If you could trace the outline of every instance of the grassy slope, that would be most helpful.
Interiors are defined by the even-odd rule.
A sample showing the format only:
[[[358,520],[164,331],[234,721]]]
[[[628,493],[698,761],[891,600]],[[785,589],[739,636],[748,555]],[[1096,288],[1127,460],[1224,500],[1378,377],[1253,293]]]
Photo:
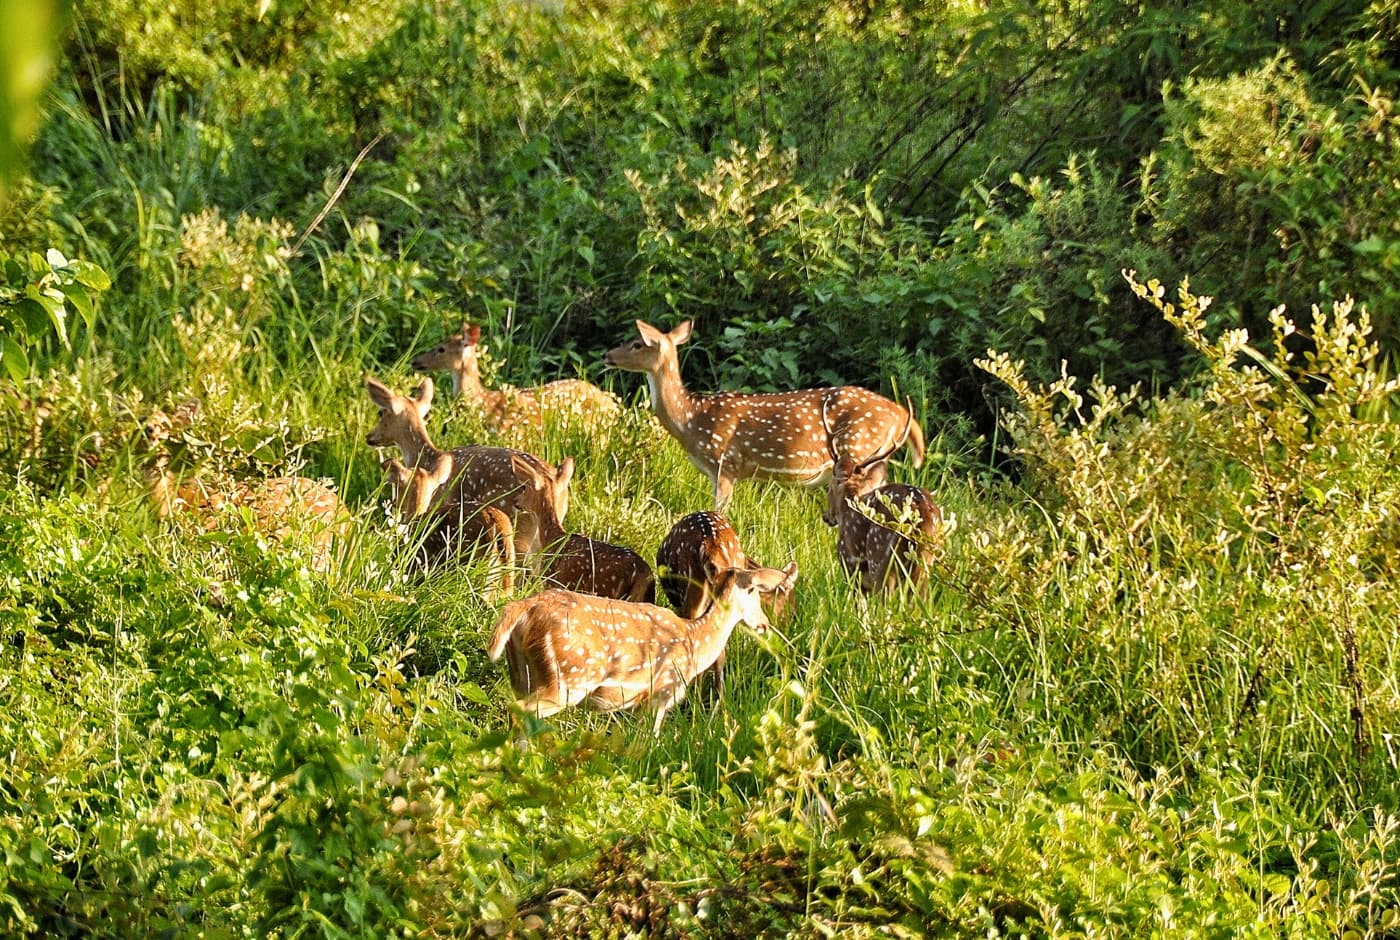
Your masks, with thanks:
[[[1241,574],[1181,560],[1165,576],[1203,579],[1154,610],[1093,583],[1115,569],[1060,561],[1043,596],[1010,593],[978,610],[977,535],[1040,512],[1015,491],[980,484],[940,448],[919,476],[960,519],[929,597],[901,602],[862,599],[840,574],[814,493],[742,486],[732,513],[754,556],[802,566],[796,613],[777,639],[736,638],[724,699],[683,707],[653,740],[644,718],[569,713],[536,732],[528,750],[506,739],[508,685],[481,652],[497,606],[481,596],[479,570],[407,582],[376,498],[377,458],[361,445],[372,411],[356,386],[312,401],[291,382],[288,406],[327,430],[314,448],[357,505],[357,541],[329,578],[308,574],[297,551],[237,536],[157,526],[139,495],[140,444],[129,445],[134,469],[81,481],[69,495],[10,488],[2,506],[7,539],[20,553],[6,565],[6,736],[19,758],[10,775],[12,853],[42,843],[10,880],[11,926],[147,932],[165,923],[381,930],[396,917],[444,934],[516,913],[546,917],[556,935],[619,929],[814,932],[880,924],[978,933],[1023,922],[1052,933],[1327,932],[1345,923],[1382,924],[1394,818],[1354,802],[1392,794],[1385,754],[1355,789],[1341,708],[1328,703],[1337,670],[1290,649],[1303,671],[1277,677],[1269,693],[1311,702],[1238,719],[1261,622],[1273,615],[1240,605]],[[673,517],[706,504],[707,487],[674,446],[639,422],[608,445],[551,434],[537,450],[581,458],[571,524],[652,554]],[[1365,608],[1372,709],[1394,715],[1383,678],[1396,652],[1380,612]],[[446,443],[472,438],[468,417],[442,406],[437,435]],[[1309,643],[1305,619],[1278,641]],[[1331,751],[1311,756],[1287,750],[1301,740]]]

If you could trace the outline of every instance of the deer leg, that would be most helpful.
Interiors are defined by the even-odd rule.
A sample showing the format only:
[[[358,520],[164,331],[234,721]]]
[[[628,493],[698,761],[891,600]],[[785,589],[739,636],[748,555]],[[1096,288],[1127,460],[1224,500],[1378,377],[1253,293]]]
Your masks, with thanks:
[[[659,736],[660,727],[668,711],[685,697],[686,689],[685,683],[677,682],[658,689],[653,690],[652,698],[654,703],[655,715],[653,727],[653,736]]]
[[[712,479],[715,509],[723,511],[728,507],[731,501],[735,480],[717,469]]]

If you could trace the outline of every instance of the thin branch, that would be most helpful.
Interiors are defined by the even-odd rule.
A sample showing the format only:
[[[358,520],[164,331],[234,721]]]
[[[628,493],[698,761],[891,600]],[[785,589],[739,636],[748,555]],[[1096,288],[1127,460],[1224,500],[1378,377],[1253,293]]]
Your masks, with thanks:
[[[385,136],[385,132],[381,131],[367,144],[362,149],[352,162],[337,187],[323,207],[294,243],[291,250],[293,255],[297,254],[305,241],[317,228],[324,220],[347,187],[349,182],[366,156]]]

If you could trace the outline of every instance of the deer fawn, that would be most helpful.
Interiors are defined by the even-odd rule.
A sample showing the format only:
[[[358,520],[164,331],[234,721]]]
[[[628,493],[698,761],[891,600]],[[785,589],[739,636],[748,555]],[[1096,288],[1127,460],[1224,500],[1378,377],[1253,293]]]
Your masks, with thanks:
[[[178,483],[169,468],[169,457],[163,446],[173,430],[191,425],[199,409],[197,401],[183,404],[173,417],[159,410],[147,420],[143,428],[146,438],[159,449],[146,475],[148,494],[159,518],[165,520],[177,515],[197,518],[200,526],[209,531],[218,527],[222,513],[235,509],[247,509],[254,529],[278,541],[288,542],[299,534],[309,535],[312,552],[310,563],[313,570],[323,572],[329,569],[337,542],[343,543],[351,528],[350,512],[332,489],[317,481],[303,476],[285,476],[217,485],[194,478]]]
[[[801,485],[820,485],[832,471],[833,453],[858,462],[877,452],[899,446],[907,437],[917,467],[925,454],[922,431],[912,417],[912,404],[907,409],[867,389],[851,386],[776,393],[723,393],[699,395],[686,391],[680,375],[677,348],[692,335],[689,319],[668,333],[637,320],[641,339],[610,350],[605,357],[606,365],[647,374],[652,409],[666,430],[679,441],[693,464],[712,482],[716,509],[728,506],[735,481],[752,478],[774,480]],[[831,423],[823,429],[818,414],[824,403],[830,408]]]
[[[521,425],[537,428],[542,427],[544,414],[556,414],[580,419],[591,429],[613,420],[621,413],[622,405],[616,396],[582,379],[565,379],[526,389],[487,389],[481,380],[478,356],[480,326],[465,324],[460,332],[449,336],[438,346],[415,357],[411,365],[417,372],[448,371],[451,375],[455,394],[480,406],[487,426],[501,434]]]
[[[537,551],[540,546],[540,519],[544,512],[539,491],[520,482],[513,467],[516,458],[535,469],[543,478],[555,479],[559,472],[535,456],[504,447],[466,446],[447,451],[437,448],[429,438],[424,421],[433,397],[433,382],[425,377],[411,396],[400,396],[373,378],[367,380],[368,395],[380,410],[379,419],[366,438],[372,447],[398,447],[406,467],[420,467],[439,480],[440,505],[459,505],[463,513],[475,514],[482,506],[495,506],[511,519],[515,532],[514,541],[517,554]],[[550,509],[561,520],[567,508],[567,481]]]
[[[758,634],[768,628],[760,597],[791,583],[797,574],[796,564],[784,569],[728,569],[717,576],[714,602],[700,618],[687,619],[660,607],[553,589],[504,606],[488,646],[488,657],[495,662],[505,651],[512,686],[522,709],[543,718],[585,701],[601,711],[628,709],[647,701],[655,711],[653,734],[658,733],[666,712],[683,699],[688,682],[715,662],[738,623],[746,623]]]
[[[515,468],[519,479],[541,493],[540,543],[543,549],[537,554],[547,585],[604,597],[651,603],[655,601],[655,583],[651,569],[640,555],[629,549],[565,531],[552,510],[555,495],[560,487],[567,488],[573,469],[572,458],[565,458],[557,477],[551,480],[523,460],[517,460]]]
[[[921,582],[932,557],[933,548],[941,534],[942,514],[929,491],[907,484],[882,484],[886,474],[883,465],[895,448],[890,448],[859,463],[831,452],[834,468],[828,487],[824,521],[838,529],[837,552],[846,573],[858,575],[862,589],[869,594],[887,587],[901,571],[915,587]],[[823,409],[823,425],[828,419]]]
[[[701,511],[684,516],[673,525],[658,549],[656,561],[659,582],[667,598],[680,616],[690,619],[700,616],[712,602],[715,586],[721,573],[730,568],[753,570],[763,566],[747,557],[731,524],[719,512]],[[768,614],[771,620],[781,620],[791,599],[792,582],[788,582],[765,596]],[[722,650],[712,669],[717,687],[722,694],[725,655]]]
[[[498,587],[503,592],[513,591],[516,560],[513,527],[508,516],[495,506],[487,505],[470,514],[458,503],[442,504],[438,498],[446,481],[443,469],[451,469],[447,461],[441,461],[436,472],[420,467],[407,467],[397,458],[387,458],[382,463],[400,521],[408,525],[423,518],[425,527],[419,548],[425,567],[442,562],[470,546],[485,545],[490,547],[500,572]]]

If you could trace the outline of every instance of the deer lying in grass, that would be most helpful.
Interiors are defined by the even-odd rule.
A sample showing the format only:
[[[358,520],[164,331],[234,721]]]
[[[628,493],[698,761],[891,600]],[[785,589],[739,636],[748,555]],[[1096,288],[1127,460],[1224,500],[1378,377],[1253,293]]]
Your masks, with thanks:
[[[797,572],[795,564],[783,571],[761,568],[749,570],[728,569],[717,576],[714,601],[701,617],[687,620],[664,608],[555,589],[504,606],[486,651],[493,662],[505,652],[512,686],[522,709],[543,718],[583,701],[600,710],[629,709],[646,701],[655,710],[654,733],[658,733],[666,712],[683,699],[688,682],[715,663],[738,623],[745,623],[758,634],[768,628],[760,597],[791,583]]]
[[[505,593],[513,590],[516,559],[513,527],[508,516],[495,506],[486,505],[469,515],[459,503],[442,504],[439,499],[445,479],[442,469],[451,467],[446,461],[441,462],[436,473],[421,467],[407,467],[397,458],[388,458],[381,462],[400,521],[408,525],[418,521],[424,526],[419,549],[426,566],[438,564],[475,546],[486,545],[493,552],[499,574],[498,588]]]
[[[591,431],[614,421],[622,412],[622,404],[616,396],[584,380],[565,379],[530,388],[488,389],[481,380],[478,356],[481,327],[465,323],[460,332],[449,336],[438,346],[415,357],[411,366],[419,372],[448,371],[451,375],[455,394],[480,406],[486,426],[501,434],[522,425],[537,428],[543,427],[545,414],[551,414],[576,419]]]
[[[885,484],[884,463],[899,443],[858,463],[832,453],[833,473],[828,485],[824,522],[838,528],[837,551],[845,572],[857,575],[866,594],[882,590],[902,574],[914,587],[922,582],[942,529],[942,514],[931,493],[919,487],[901,483]],[[823,425],[828,420],[823,410]]]
[[[322,483],[303,476],[282,476],[253,481],[228,482],[220,485],[193,477],[180,483],[169,469],[169,456],[164,448],[173,430],[191,425],[198,410],[198,402],[187,402],[171,416],[158,409],[143,426],[146,439],[159,449],[146,473],[147,492],[158,517],[163,520],[179,517],[193,519],[206,531],[213,531],[233,510],[246,510],[254,529],[276,541],[287,542],[301,536],[308,537],[312,551],[310,562],[312,569],[321,572],[328,570],[334,558],[337,542],[343,544],[351,528],[350,512],[333,490]]]
[[[558,477],[551,480],[525,461],[516,461],[516,475],[530,487],[541,492],[542,507],[540,537],[542,548],[536,556],[547,585],[604,597],[651,603],[655,601],[655,581],[650,567],[642,557],[632,550],[577,534],[567,533],[552,510],[556,492],[560,485],[567,486],[573,471],[572,457],[561,463]]]
[[[718,512],[702,511],[684,516],[673,525],[658,549],[656,561],[659,582],[668,600],[681,617],[691,619],[698,617],[711,605],[716,584],[722,572],[729,569],[753,570],[763,566],[748,557],[742,548],[737,534],[728,520]],[[770,620],[780,621],[791,599],[792,581],[764,596]],[[723,691],[724,654],[722,650],[712,669],[718,690]]]
[[[546,510],[541,503],[541,491],[521,483],[514,468],[516,459],[529,466],[543,478],[556,481],[560,472],[535,456],[509,448],[470,445],[448,451],[437,448],[429,438],[424,421],[433,397],[433,382],[425,378],[411,396],[400,396],[373,378],[367,380],[368,395],[380,410],[379,419],[366,438],[371,447],[398,447],[405,466],[421,468],[439,481],[439,504],[459,506],[463,514],[474,514],[487,505],[506,513],[514,528],[516,554],[533,553],[540,548],[540,521]],[[567,479],[563,486],[551,491],[555,497],[549,511],[560,520],[567,510]]]
[[[922,462],[925,447],[922,432],[912,415],[912,403],[905,408],[876,393],[854,386],[773,393],[742,393],[692,394],[683,387],[676,348],[691,337],[691,321],[687,320],[668,333],[637,320],[640,339],[613,349],[604,356],[606,365],[647,374],[652,409],[666,430],[679,441],[693,464],[711,481],[716,509],[728,506],[736,480],[767,479],[798,485],[819,485],[830,475],[834,454],[858,462],[908,439],[916,467]],[[830,414],[829,427],[819,424],[820,410],[825,404]]]

